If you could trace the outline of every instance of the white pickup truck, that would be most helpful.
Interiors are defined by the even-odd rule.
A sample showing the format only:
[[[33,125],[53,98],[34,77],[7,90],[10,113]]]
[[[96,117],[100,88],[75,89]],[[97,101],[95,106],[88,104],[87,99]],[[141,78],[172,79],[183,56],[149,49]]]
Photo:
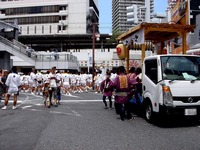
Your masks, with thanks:
[[[147,121],[151,122],[156,115],[156,113],[162,114],[166,114],[179,115],[191,117],[191,116],[199,118],[200,114],[200,56],[188,55],[157,55],[155,56],[150,56],[145,58],[143,65],[142,81],[142,85],[143,95],[142,93],[143,100],[142,104],[145,111],[145,117]]]

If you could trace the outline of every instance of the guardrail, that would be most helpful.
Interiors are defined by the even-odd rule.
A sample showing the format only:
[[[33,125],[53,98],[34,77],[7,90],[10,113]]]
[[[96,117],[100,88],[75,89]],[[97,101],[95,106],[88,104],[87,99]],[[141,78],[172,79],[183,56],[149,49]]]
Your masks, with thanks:
[[[37,51],[36,54],[36,61],[44,62],[55,61],[64,61],[64,62],[68,61],[73,62],[77,62],[78,64],[78,60],[77,57],[70,54],[37,54]]]

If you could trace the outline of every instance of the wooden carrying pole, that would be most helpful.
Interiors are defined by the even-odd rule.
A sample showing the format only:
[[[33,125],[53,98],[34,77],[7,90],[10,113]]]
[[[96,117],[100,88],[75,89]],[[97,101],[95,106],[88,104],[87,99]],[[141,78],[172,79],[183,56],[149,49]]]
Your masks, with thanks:
[[[129,64],[130,57],[130,53],[129,49],[130,51],[129,45],[126,50],[126,71],[128,75],[129,71]]]
[[[141,45],[142,49],[142,64],[143,62],[143,61],[145,57],[145,53],[146,45],[144,44]]]

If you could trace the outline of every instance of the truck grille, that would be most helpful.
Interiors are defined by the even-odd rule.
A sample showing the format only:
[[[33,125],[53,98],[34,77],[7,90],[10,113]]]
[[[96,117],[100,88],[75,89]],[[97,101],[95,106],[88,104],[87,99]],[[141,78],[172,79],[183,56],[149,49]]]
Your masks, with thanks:
[[[199,101],[200,101],[200,97],[199,96],[197,97],[173,97],[173,101],[182,101],[184,103],[195,103]]]

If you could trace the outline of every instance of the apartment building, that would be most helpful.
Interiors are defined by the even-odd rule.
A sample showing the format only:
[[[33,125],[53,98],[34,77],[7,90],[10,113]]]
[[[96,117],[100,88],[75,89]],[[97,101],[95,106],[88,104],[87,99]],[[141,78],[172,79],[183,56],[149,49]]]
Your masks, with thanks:
[[[116,0],[112,0],[112,29],[113,31],[117,31],[121,33],[122,33],[135,26],[145,21],[145,3],[147,0]],[[138,23],[128,23],[127,20],[127,7],[129,7],[133,5],[137,5],[138,7]],[[154,0],[148,0],[149,2],[150,6],[150,16],[151,20],[153,18],[154,8]]]

